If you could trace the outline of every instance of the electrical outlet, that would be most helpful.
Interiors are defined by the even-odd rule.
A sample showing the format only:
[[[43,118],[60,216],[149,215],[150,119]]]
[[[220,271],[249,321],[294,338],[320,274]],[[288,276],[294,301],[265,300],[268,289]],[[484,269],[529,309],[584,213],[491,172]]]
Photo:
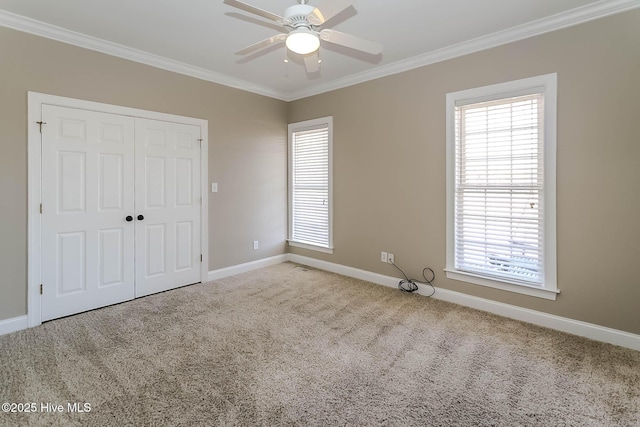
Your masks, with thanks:
[[[255,240],[257,241],[253,241],[253,250],[258,250],[259,246],[259,241]]]
[[[388,261],[388,256],[387,252],[381,252],[381,259],[380,257],[381,262],[387,263]]]
[[[387,256],[388,263],[394,264],[395,262],[394,254],[392,253],[388,253]]]

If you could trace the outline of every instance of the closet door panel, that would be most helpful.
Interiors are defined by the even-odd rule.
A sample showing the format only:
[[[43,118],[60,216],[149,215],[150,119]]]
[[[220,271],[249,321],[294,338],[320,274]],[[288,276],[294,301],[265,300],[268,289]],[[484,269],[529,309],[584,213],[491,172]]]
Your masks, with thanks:
[[[135,194],[136,216],[136,297],[170,289],[200,281],[200,166],[200,127],[175,123],[143,119],[136,119],[136,190]]]
[[[132,299],[134,295],[134,223],[125,221],[128,215],[134,215],[134,119],[123,116],[49,105],[44,105],[42,111],[42,190],[43,211],[41,216],[42,242],[42,277],[43,291],[41,303],[41,314],[44,321]]]

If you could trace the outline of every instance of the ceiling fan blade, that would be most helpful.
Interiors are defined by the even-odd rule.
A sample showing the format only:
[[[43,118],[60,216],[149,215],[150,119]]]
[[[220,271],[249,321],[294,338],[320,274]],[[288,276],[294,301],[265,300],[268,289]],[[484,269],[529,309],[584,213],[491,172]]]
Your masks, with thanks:
[[[324,29],[319,33],[322,40],[331,43],[343,46],[368,53],[374,55],[381,54],[383,47],[381,44],[357,37],[352,35],[329,29]]]
[[[312,53],[304,56],[304,62],[307,74],[308,73],[314,73],[319,71],[320,67],[318,51],[316,51]]]
[[[276,43],[284,41],[287,37],[287,34],[279,34],[269,38],[253,44],[240,50],[234,53],[237,55],[245,55],[256,51]]]
[[[223,3],[228,5],[242,10],[271,20],[279,23],[283,22],[284,18],[280,16],[270,12],[257,8],[253,6],[237,0],[224,0]]]
[[[321,25],[353,4],[357,0],[325,0],[306,17],[312,24],[317,26]]]

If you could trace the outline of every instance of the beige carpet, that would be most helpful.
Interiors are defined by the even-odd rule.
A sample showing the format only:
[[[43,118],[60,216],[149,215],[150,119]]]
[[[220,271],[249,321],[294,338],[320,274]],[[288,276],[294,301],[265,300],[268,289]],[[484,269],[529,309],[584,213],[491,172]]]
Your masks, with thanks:
[[[191,286],[47,323],[39,327],[0,337],[0,399],[4,402],[29,402],[62,404],[65,413],[0,413],[0,425],[184,425],[309,425],[558,426],[640,425],[640,352],[582,339],[389,288],[287,263],[211,283]],[[68,413],[67,402],[90,403],[91,412]]]

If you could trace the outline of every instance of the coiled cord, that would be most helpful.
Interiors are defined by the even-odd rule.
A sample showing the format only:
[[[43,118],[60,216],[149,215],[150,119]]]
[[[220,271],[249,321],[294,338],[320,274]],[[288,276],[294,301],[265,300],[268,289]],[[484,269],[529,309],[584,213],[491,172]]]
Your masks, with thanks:
[[[422,273],[424,280],[424,282],[413,279],[409,279],[402,269],[399,268],[394,262],[390,263],[403,274],[404,279],[400,280],[398,287],[400,290],[411,293],[417,291],[419,288],[418,284],[426,285],[431,287],[432,291],[427,297],[431,297],[435,294],[436,290],[432,283],[435,279],[435,273],[431,268],[427,267],[423,269]],[[429,270],[431,278],[429,279],[425,273]]]

